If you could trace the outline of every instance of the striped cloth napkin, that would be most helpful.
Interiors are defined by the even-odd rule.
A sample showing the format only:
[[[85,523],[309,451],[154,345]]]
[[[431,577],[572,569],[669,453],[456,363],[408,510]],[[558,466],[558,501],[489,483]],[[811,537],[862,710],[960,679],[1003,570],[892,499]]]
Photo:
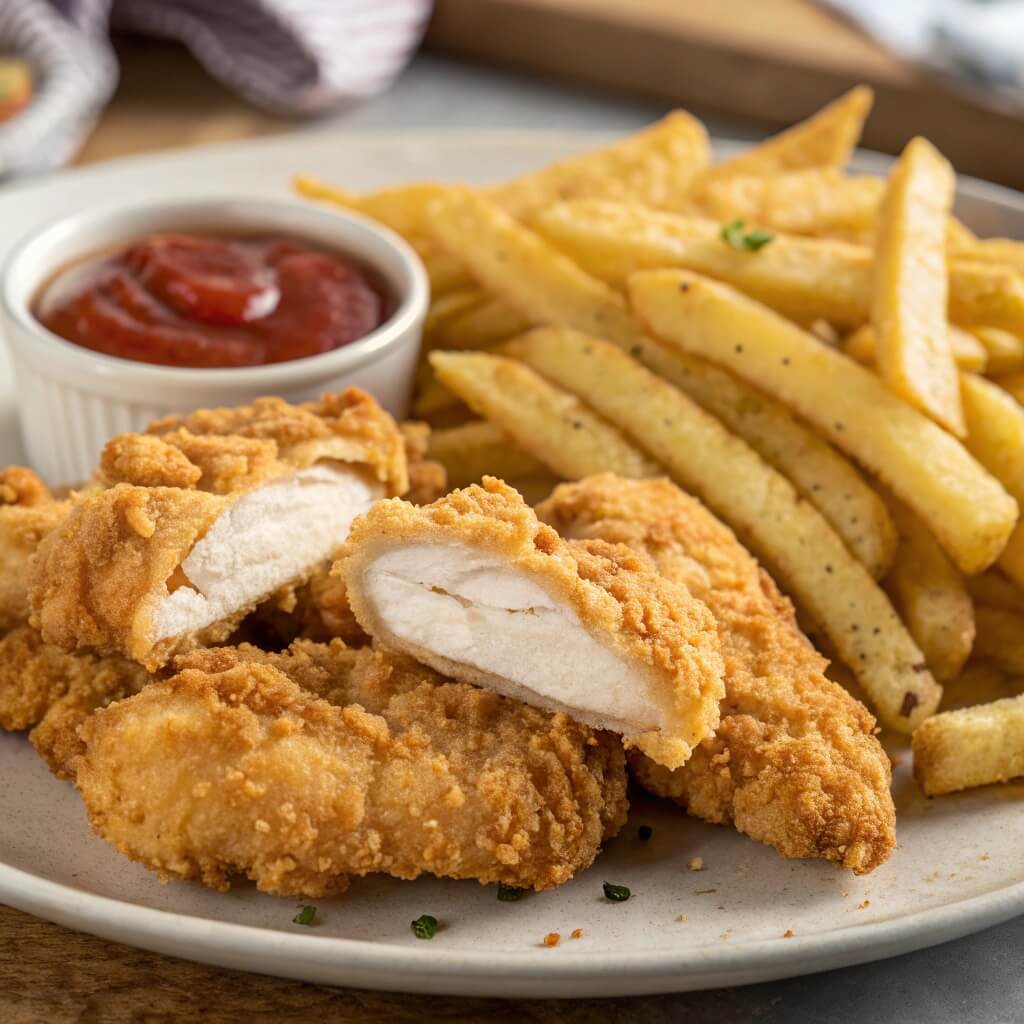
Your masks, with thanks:
[[[251,102],[280,114],[299,116],[315,115],[343,103],[360,100],[388,87],[418,44],[430,12],[431,0],[0,0],[0,53],[24,57],[32,67],[35,90],[30,106],[0,126],[0,177],[50,170],[69,160],[87,136],[117,83],[117,63],[107,35],[112,28],[177,39],[185,44],[208,71]]]

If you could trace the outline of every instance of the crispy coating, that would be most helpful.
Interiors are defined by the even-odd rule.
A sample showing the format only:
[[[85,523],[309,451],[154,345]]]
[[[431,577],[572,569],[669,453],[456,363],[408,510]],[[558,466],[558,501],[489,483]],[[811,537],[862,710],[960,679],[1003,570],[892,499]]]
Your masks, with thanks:
[[[405,447],[409,481],[408,489],[402,496],[408,501],[414,504],[429,504],[444,495],[448,488],[447,473],[444,466],[438,461],[427,458],[430,434],[430,427],[427,423],[416,421],[405,421],[399,425]]]
[[[44,537],[56,527],[68,510],[68,502],[55,500],[44,483],[33,471],[21,466],[11,466],[0,470],[0,633],[15,627],[28,618],[29,608],[27,593],[30,558]]]
[[[603,839],[622,826],[626,809],[624,758],[615,738],[466,685],[447,681],[410,660],[378,652],[300,642],[281,655],[249,648],[199,650],[178,660],[179,674],[94,714],[81,730],[87,750],[78,763],[77,781],[94,830],[125,854],[170,878],[195,879],[225,890],[233,873],[249,875],[263,892],[315,898],[344,891],[348,876],[379,872],[410,879],[424,873],[541,889],[557,886],[591,863]]]
[[[630,759],[638,780],[655,794],[669,797],[696,816],[715,823],[727,823],[789,857],[826,859],[862,874],[871,871],[888,857],[895,846],[895,813],[890,792],[891,765],[875,736],[875,721],[867,709],[824,675],[826,664],[798,629],[790,604],[731,533],[698,502],[666,480],[629,481],[607,474],[560,486],[537,513],[567,536],[596,537],[627,544],[652,556],[663,574],[682,581],[711,608],[719,623],[726,668],[726,692],[718,734],[703,743],[686,767],[670,773],[642,756]]]
[[[175,652],[225,640],[260,601],[244,606],[200,633],[153,642],[153,616],[158,605],[178,582],[177,568],[219,515],[250,490],[324,459],[364,465],[384,484],[388,493],[400,493],[408,487],[404,440],[393,420],[365,393],[351,388],[339,394],[325,395],[319,402],[293,406],[271,397],[234,409],[202,410],[186,417],[164,419],[151,425],[147,434],[119,435],[105,446],[96,483],[78,496],[67,516],[40,546],[30,574],[32,620],[47,641],[68,649],[89,648],[104,654],[124,655],[155,671]]]
[[[10,731],[31,728],[30,740],[56,775],[73,778],[75,757],[82,751],[76,729],[96,708],[136,692],[148,681],[148,675],[139,666],[120,658],[102,658],[83,653],[68,653],[42,641],[38,633],[26,624],[12,630],[0,639],[0,727]]]
[[[663,683],[672,717],[663,728],[624,738],[628,747],[634,745],[660,763],[675,767],[686,762],[695,746],[712,733],[718,721],[718,704],[724,692],[723,670],[716,625],[708,609],[681,585],[661,577],[649,561],[622,546],[597,541],[567,542],[542,522],[516,491],[492,477],[484,477],[483,485],[457,490],[430,505],[417,508],[401,500],[381,501],[355,522],[335,571],[345,580],[352,609],[361,626],[380,643],[386,643],[386,632],[362,590],[366,567],[387,548],[413,543],[460,543],[492,552],[542,585],[555,599],[566,602],[588,630],[608,647]],[[455,677],[487,685],[472,668],[439,658],[444,670]]]

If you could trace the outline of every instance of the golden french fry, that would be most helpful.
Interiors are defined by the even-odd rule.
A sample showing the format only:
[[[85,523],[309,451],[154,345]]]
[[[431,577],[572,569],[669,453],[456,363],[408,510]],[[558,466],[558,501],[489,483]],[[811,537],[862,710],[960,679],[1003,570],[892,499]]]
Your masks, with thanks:
[[[424,335],[428,338],[436,334],[442,325],[456,317],[460,314],[479,306],[487,301],[486,296],[478,288],[469,288],[444,294],[432,302],[424,322]]]
[[[471,276],[459,260],[445,252],[432,239],[417,236],[407,239],[424,263],[431,289],[431,294],[434,299],[454,291],[465,290],[476,286]]]
[[[431,353],[430,360],[440,381],[468,404],[473,411],[497,426],[521,448],[564,479],[578,479],[599,472],[609,471],[635,478],[660,475],[661,469],[652,459],[626,439],[618,429],[597,415],[574,395],[553,386],[529,368],[510,359],[485,353],[438,352]]]
[[[428,209],[428,226],[441,244],[457,254],[484,288],[518,313],[528,324],[563,324],[594,333],[626,346],[643,342],[644,336],[621,295],[583,271],[568,257],[485,198],[467,192],[456,192],[436,202]]]
[[[1024,338],[1005,329],[983,326],[976,326],[968,329],[987,353],[986,371],[996,376],[1014,371],[1024,365]]]
[[[1024,774],[1024,696],[1018,696],[936,715],[921,725],[912,738],[915,777],[926,795],[935,796],[989,784],[1008,781]]]
[[[999,557],[998,564],[999,568],[1013,581],[1016,586],[1024,588],[1024,522],[1018,524],[1010,536]]]
[[[977,239],[973,237],[967,238],[958,237],[952,240],[952,255],[965,260],[996,264],[1012,268],[1024,274],[1024,241],[1000,238]]]
[[[1017,502],[952,436],[887,390],[872,373],[757,302],[720,283],[683,271],[652,271],[630,278],[630,295],[635,310],[654,335],[682,351],[709,359],[779,399],[836,445],[876,475],[920,517],[964,573],[979,572],[988,567],[1000,553],[1017,521]]]
[[[1008,673],[1019,675],[1024,674],[1024,615],[1002,609],[979,606],[975,612],[976,626],[975,655],[990,662]]]
[[[869,693],[884,724],[906,733],[936,708],[942,691],[924,665],[922,654],[900,622],[887,597],[814,507],[800,498],[790,483],[744,442],[677,389],[608,342],[569,329],[539,328],[509,343],[504,348],[559,385],[571,390],[658,460],[678,483],[698,496],[743,539],[818,622]]]
[[[444,413],[460,405],[459,399],[438,380],[429,362],[423,361],[417,369],[415,393],[412,409],[414,415],[419,418],[431,420],[439,414]]]
[[[888,501],[890,512],[900,533],[900,540],[886,584],[903,621],[923,652],[925,660],[936,679],[943,682],[957,676],[970,656],[975,636],[974,606],[963,575],[950,560],[929,531],[905,505],[890,497]]]
[[[453,186],[434,183],[413,183],[386,187],[367,193],[358,193],[322,182],[308,176],[297,176],[292,185],[302,196],[323,201],[377,220],[408,239],[422,234],[424,212],[431,201],[444,194]]]
[[[446,468],[450,487],[463,487],[480,480],[485,475],[492,475],[507,481],[543,473],[545,469],[544,465],[519,447],[493,423],[476,420],[453,428],[431,431],[428,444],[428,457],[439,462]]]
[[[747,443],[763,458],[788,478],[800,495],[813,504],[875,579],[879,579],[887,572],[896,548],[897,534],[883,501],[850,462],[781,404],[739,379],[704,360],[678,352],[651,340],[635,356],[646,366],[685,393]]]
[[[451,349],[480,349],[490,347],[528,329],[532,324],[508,305],[499,299],[489,298],[481,304],[450,319],[440,328],[436,341],[436,347]]]
[[[1010,395],[1020,404],[1024,405],[1024,371],[1016,372],[997,376],[995,379],[996,384]]]
[[[753,252],[727,244],[721,224],[628,204],[594,200],[577,200],[541,210],[533,220],[539,232],[591,274],[620,289],[632,272],[678,266],[730,283],[796,321],[809,322],[820,317],[839,327],[858,327],[869,319],[872,284],[872,249],[826,239],[777,234]],[[949,270],[949,317],[958,323],[994,325],[1024,331],[1024,277],[999,266],[952,260]]]
[[[700,213],[724,223],[739,217],[752,224],[794,234],[822,235],[832,231],[850,230],[872,232],[877,209],[885,189],[884,180],[877,177],[845,175],[835,168],[811,168],[770,175],[734,175],[704,182],[697,205]]]
[[[959,220],[955,217],[950,217],[947,227],[946,243],[951,255],[957,255],[956,250],[972,244],[977,240],[977,236]]]
[[[955,363],[960,370],[980,373],[985,371],[988,365],[988,352],[978,339],[971,332],[950,324],[947,329]],[[871,366],[875,364],[876,345],[874,329],[870,324],[865,324],[847,336],[842,343],[842,348],[846,355],[864,365]]]
[[[946,226],[955,188],[955,174],[950,164],[924,139],[918,136],[908,144],[892,171],[878,217],[872,288],[871,321],[876,336],[876,362],[881,378],[897,394],[958,437],[966,435],[957,371],[947,331],[948,279],[945,242]]]
[[[658,207],[680,207],[693,183],[709,164],[710,148],[706,131],[700,122],[685,111],[677,110],[649,127],[605,148],[560,161],[484,191],[488,198],[514,217],[522,218],[558,199],[579,196],[598,196],[626,199]]]
[[[697,192],[709,182],[739,175],[768,175],[809,168],[841,168],[847,163],[859,140],[864,122],[873,104],[873,91],[865,86],[857,86],[804,121],[753,147],[736,157],[713,167],[698,184]]]
[[[969,593],[976,604],[1024,615],[1024,592],[1015,585],[997,569],[991,569],[974,576],[966,577],[966,584]]]

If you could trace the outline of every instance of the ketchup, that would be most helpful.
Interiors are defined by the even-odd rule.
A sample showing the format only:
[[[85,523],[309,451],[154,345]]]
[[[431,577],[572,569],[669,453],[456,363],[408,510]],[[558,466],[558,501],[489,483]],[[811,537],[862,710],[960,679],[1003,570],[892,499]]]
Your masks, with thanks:
[[[340,348],[368,334],[386,319],[385,295],[361,266],[345,257],[294,238],[233,238],[169,233],[148,236],[117,252],[66,270],[49,285],[38,304],[37,316],[49,330],[78,345],[105,354],[136,361],[178,367],[207,368],[253,366],[301,359]]]

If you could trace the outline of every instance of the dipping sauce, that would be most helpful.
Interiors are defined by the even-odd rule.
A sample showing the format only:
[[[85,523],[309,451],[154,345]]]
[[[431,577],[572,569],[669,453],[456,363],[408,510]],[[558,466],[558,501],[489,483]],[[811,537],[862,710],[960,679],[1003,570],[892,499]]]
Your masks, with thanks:
[[[135,361],[178,367],[206,368],[254,366],[301,359],[337,349],[361,338],[379,326],[387,317],[385,294],[367,270],[349,258],[298,239],[283,237],[221,237],[209,235],[163,233],[146,237],[121,250],[79,264],[60,273],[42,292],[34,313],[44,326],[67,340],[94,351]]]

